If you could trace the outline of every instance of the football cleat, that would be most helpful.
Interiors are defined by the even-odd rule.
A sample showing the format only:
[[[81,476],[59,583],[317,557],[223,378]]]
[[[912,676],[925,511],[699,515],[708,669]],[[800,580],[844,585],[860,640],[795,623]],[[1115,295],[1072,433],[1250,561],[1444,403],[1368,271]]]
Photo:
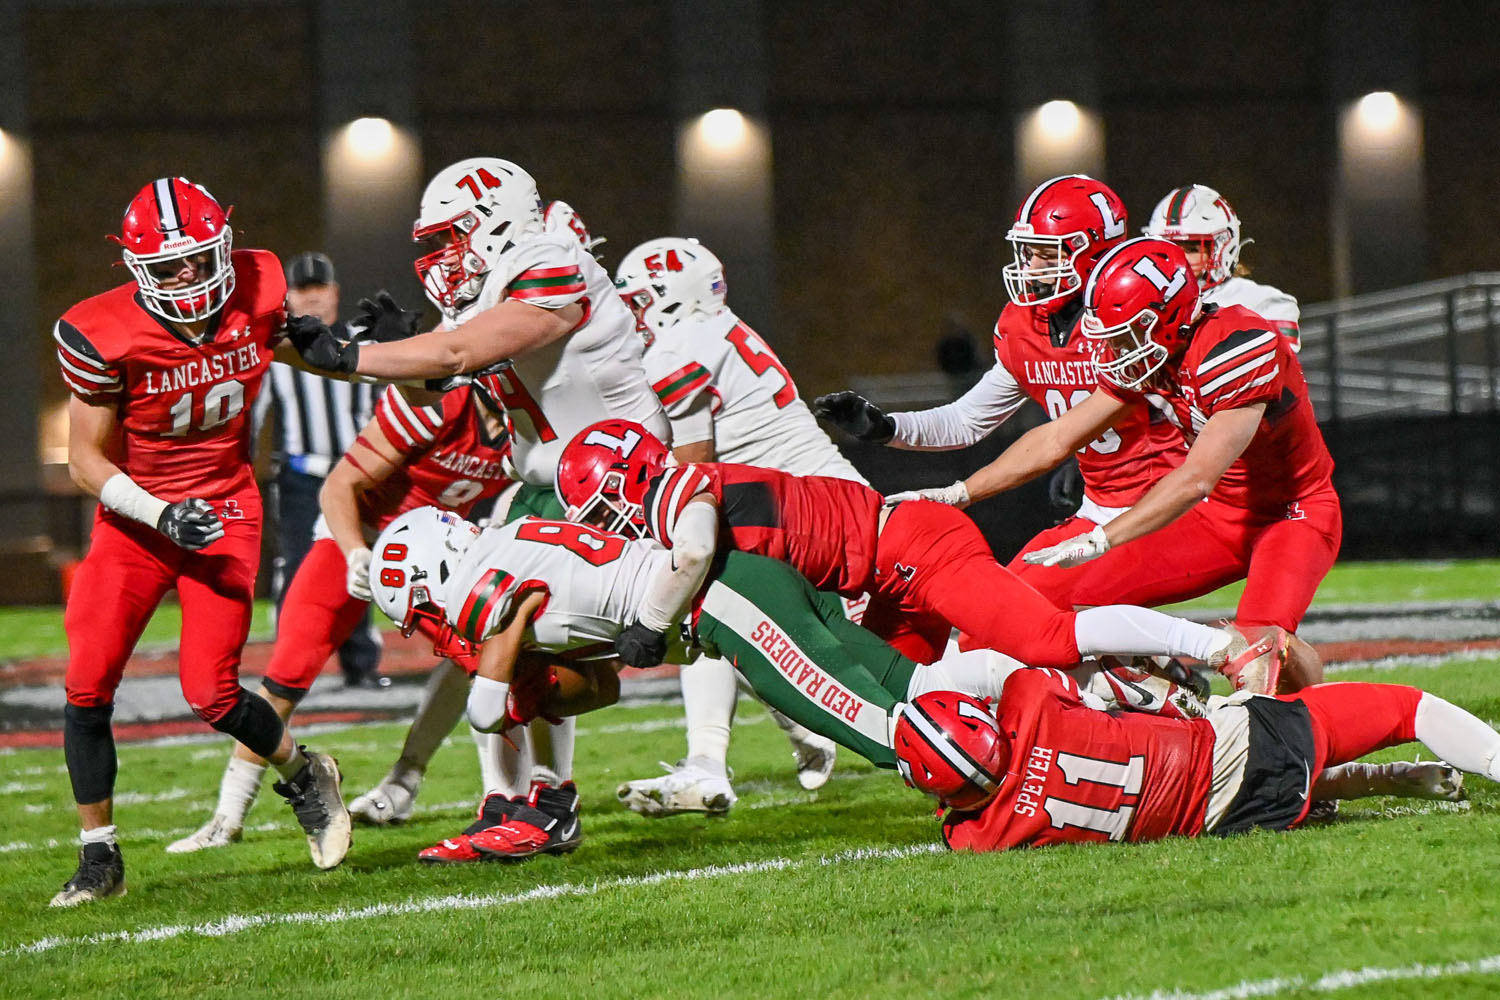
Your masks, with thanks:
[[[485,798],[474,821],[459,834],[422,850],[418,855],[418,861],[427,864],[454,864],[486,860],[486,856],[480,854],[472,848],[471,839],[473,835],[503,822],[516,805],[525,801],[521,796],[509,797],[499,793],[492,793]]]
[[[1288,654],[1290,635],[1277,625],[1253,630],[1254,640],[1235,624],[1226,622],[1220,628],[1229,638],[1229,644],[1209,661],[1209,665],[1230,680],[1235,691],[1246,690],[1254,694],[1274,695]]]
[[[542,853],[557,854],[571,853],[582,841],[579,801],[574,782],[568,781],[558,788],[533,781],[528,797],[516,802],[502,823],[473,834],[470,840],[472,848],[482,855],[503,860],[522,860]]]
[[[797,779],[801,787],[809,791],[819,789],[828,782],[836,761],[837,746],[831,739],[810,732],[793,744],[797,770]]]
[[[1211,686],[1209,678],[1175,658],[1166,656],[1146,656],[1133,658],[1131,666],[1163,678],[1189,691],[1200,701],[1206,703],[1211,695]]]
[[[353,820],[365,825],[381,826],[399,824],[409,820],[413,813],[415,793],[396,783],[383,781],[357,798],[349,806],[349,812]]]
[[[126,893],[123,858],[117,844],[86,844],[80,849],[78,870],[51,900],[51,907],[70,907]]]
[[[1206,706],[1193,692],[1164,678],[1132,666],[1121,665],[1113,656],[1101,659],[1102,668],[1090,680],[1088,689],[1107,703],[1111,703],[1125,710],[1159,715],[1170,718],[1187,719],[1204,717],[1207,712]]]
[[[242,825],[231,823],[225,816],[215,813],[206,824],[191,834],[173,842],[165,848],[167,854],[192,853],[207,849],[223,847],[242,840]]]
[[[334,758],[327,754],[301,748],[307,759],[307,764],[291,779],[273,784],[273,789],[287,800],[306,835],[312,860],[317,867],[325,870],[333,868],[342,862],[352,844],[352,826],[349,814],[343,803],[340,788],[341,775]]]
[[[720,815],[726,815],[737,799],[728,777],[715,774],[697,765],[684,761],[675,766],[661,763],[667,773],[656,778],[635,780],[623,783],[617,788],[617,799],[627,808],[641,815],[656,818],[692,812]],[[831,771],[833,756],[830,752],[827,765]],[[799,781],[801,776],[799,755]]]

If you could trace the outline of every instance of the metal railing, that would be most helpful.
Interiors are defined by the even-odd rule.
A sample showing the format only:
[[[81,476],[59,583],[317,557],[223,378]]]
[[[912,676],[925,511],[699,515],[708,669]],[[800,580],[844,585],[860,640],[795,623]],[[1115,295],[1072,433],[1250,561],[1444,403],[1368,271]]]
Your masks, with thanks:
[[[1426,415],[1447,416],[1500,412],[1500,353],[1496,353],[1500,329],[1500,273],[1475,273],[1403,288],[1312,305],[1301,311],[1303,347],[1300,357],[1308,379],[1310,394],[1320,420],[1335,421],[1379,416]]]
[[[1500,272],[1484,272],[1308,306],[1301,311],[1302,349],[1300,357],[1320,422],[1377,417],[1430,415],[1445,416],[1500,412]],[[912,409],[941,404],[958,396],[970,383],[938,372],[910,372],[899,375],[864,375],[850,377],[849,386],[890,409]]]

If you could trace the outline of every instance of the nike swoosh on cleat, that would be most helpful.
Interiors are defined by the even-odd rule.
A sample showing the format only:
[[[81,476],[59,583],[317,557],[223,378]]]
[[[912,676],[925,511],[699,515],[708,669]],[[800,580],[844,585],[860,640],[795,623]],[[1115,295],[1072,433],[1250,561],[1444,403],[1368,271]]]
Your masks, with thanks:
[[[561,839],[565,840],[569,839],[575,835],[578,829],[579,824],[577,820],[573,820],[568,826],[561,831],[560,835]]]

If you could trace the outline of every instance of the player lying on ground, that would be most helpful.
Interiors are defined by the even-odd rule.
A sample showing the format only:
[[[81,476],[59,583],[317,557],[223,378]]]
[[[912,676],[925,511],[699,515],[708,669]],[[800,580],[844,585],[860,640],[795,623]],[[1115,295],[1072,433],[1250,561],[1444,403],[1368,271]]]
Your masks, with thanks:
[[[173,176],[144,186],[128,206],[117,241],[134,280],[79,303],[65,313],[53,329],[62,376],[69,389],[69,470],[79,487],[99,499],[90,546],[69,595],[63,623],[69,639],[64,736],[67,765],[82,828],[78,870],[51,902],[68,907],[125,892],[124,868],[112,812],[117,760],[111,724],[114,697],[131,651],[152,613],[169,590],[177,589],[183,618],[179,669],[183,693],[196,716],[267,757],[283,779],[275,787],[293,807],[318,867],[338,865],[350,844],[349,819],[340,796],[337,764],[328,754],[302,751],[271,706],[239,684],[238,669],[252,614],[253,587],[260,556],[261,499],[250,462],[248,425],[254,401],[272,359],[300,363],[284,340],[286,284],[282,267],[272,253],[233,249],[229,215],[203,187]]]
[[[638,612],[653,576],[672,557],[658,547],[583,525],[530,518],[480,532],[454,515],[422,508],[394,520],[376,542],[372,576],[377,606],[408,632],[426,618],[484,645],[467,709],[471,723],[482,729],[506,729],[540,714],[575,715],[614,703],[620,693],[612,644]],[[892,732],[905,702],[932,690],[960,690],[993,699],[1019,664],[990,650],[966,653],[929,665],[918,665],[844,617],[836,596],[820,593],[782,562],[738,552],[725,553],[694,603],[691,636],[675,633],[665,658],[679,662],[692,656],[689,640],[705,653],[733,658],[760,697],[803,724],[885,767],[897,766]],[[559,818],[517,804],[501,822],[492,821],[493,794],[472,826],[453,839],[447,855],[428,860],[475,860],[489,856],[513,857],[569,847],[570,827]],[[1154,706],[1187,706],[1160,678],[1142,678],[1160,686]],[[1111,684],[1097,688],[1108,697]]]
[[[972,519],[949,506],[921,499],[887,506],[880,494],[858,482],[814,476],[796,476],[753,466],[707,463],[667,467],[665,447],[640,425],[608,420],[580,432],[564,451],[556,483],[570,519],[653,538],[673,551],[673,560],[654,583],[639,618],[616,643],[622,659],[631,666],[651,666],[692,596],[699,591],[721,546],[784,560],[817,588],[847,596],[872,595],[861,624],[915,660],[935,661],[954,627],[972,636],[979,647],[997,650],[1028,664],[1067,668],[1092,655],[1115,654],[1196,658],[1255,691],[1275,690],[1286,638],[1274,628],[1248,638],[1234,627],[1215,629],[1140,607],[1113,605],[1076,612],[1057,607],[998,563]]]
[[[502,466],[509,446],[502,409],[480,381],[437,396],[422,394],[432,405],[413,404],[414,391],[388,387],[379,398],[373,416],[327,478],[319,497],[323,515],[314,531],[315,541],[291,582],[277,628],[277,639],[259,693],[288,721],[328,659],[360,622],[372,596],[369,587],[370,541],[397,515],[418,507],[435,505],[464,514],[511,483]],[[246,814],[260,787],[267,762],[252,749],[238,743],[224,772],[215,813],[202,828],[166,847],[171,854],[224,846],[240,839]],[[393,819],[410,814],[411,800],[431,749],[419,766],[403,777],[406,797],[393,804]],[[446,734],[461,715],[465,685],[458,685],[459,698],[448,698]],[[463,657],[461,667],[441,663],[436,670],[473,669],[472,657]]]
[[[1445,761],[1406,766],[1405,792],[1427,798],[1461,799],[1461,770],[1500,781],[1500,734],[1468,712],[1420,689],[1388,684],[1342,683],[1315,685],[1294,695],[1260,696],[1244,692],[1213,700],[1206,718],[1186,720],[1089,710],[1071,678],[1053,670],[1024,670],[1011,675],[997,707],[948,692],[922,695],[902,709],[894,734],[899,765],[908,782],[953,807],[943,822],[943,837],[952,848],[982,851],[1068,842],[1144,841],[1170,836],[1226,835],[1256,829],[1287,830],[1301,824],[1314,797],[1340,794],[1340,785],[1320,783],[1325,768],[1388,747],[1419,740]]]

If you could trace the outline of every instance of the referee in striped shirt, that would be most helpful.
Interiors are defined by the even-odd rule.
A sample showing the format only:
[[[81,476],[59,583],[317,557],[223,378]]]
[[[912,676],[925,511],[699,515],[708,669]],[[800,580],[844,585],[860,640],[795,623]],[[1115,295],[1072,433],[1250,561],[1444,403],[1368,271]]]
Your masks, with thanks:
[[[326,477],[372,415],[374,386],[328,379],[275,362],[269,368],[267,383],[270,391],[261,393],[256,402],[257,428],[270,408],[275,414],[273,506],[276,512],[278,555],[274,563],[273,594],[278,614],[288,585],[313,542],[314,527],[320,515],[318,495]],[[286,267],[290,312],[295,315],[312,314],[327,324],[340,339],[348,339],[345,324],[337,319],[339,295],[333,264],[325,254],[309,252],[294,257]],[[386,688],[391,681],[378,673],[381,645],[368,608],[362,623],[337,652],[346,687]]]

